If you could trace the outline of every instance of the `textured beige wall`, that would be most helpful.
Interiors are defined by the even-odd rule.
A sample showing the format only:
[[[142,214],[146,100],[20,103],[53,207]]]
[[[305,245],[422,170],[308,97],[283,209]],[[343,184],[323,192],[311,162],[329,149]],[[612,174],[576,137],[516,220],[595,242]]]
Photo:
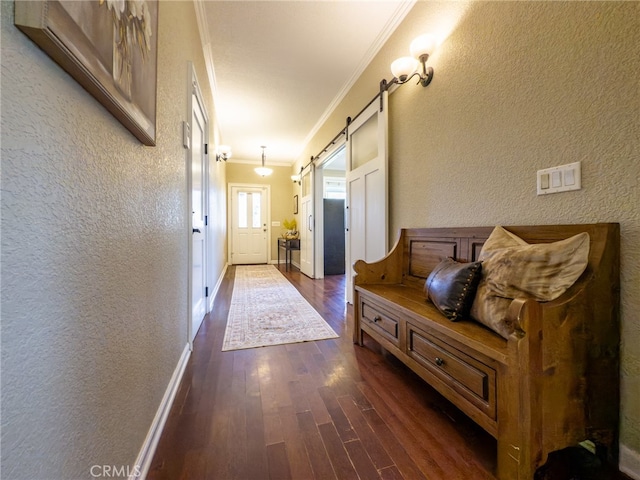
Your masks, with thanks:
[[[357,113],[377,91],[380,78],[391,78],[387,65],[396,57],[407,54],[410,41],[420,33],[448,25],[452,32],[428,62],[435,68],[435,78],[428,88],[406,84],[390,95],[390,231],[393,238],[400,227],[621,222],[622,399],[621,404],[621,444],[640,453],[640,160],[640,97],[638,77],[640,70],[640,2],[418,2],[322,129],[308,145],[300,161],[320,150],[343,126],[345,117]],[[536,170],[581,160],[583,190],[536,197]]]
[[[270,185],[271,197],[271,204],[270,212],[271,222],[281,222],[285,219],[291,219],[294,217],[293,212],[293,183],[290,178],[292,174],[290,167],[276,166],[270,165],[267,159],[267,166],[274,170],[272,175],[267,177],[260,177],[254,172],[254,168],[259,165],[228,162],[226,177],[228,183],[250,184],[261,185]],[[268,262],[276,262],[278,257],[277,244],[277,238],[281,236],[285,227],[270,227],[270,239],[271,245]],[[284,256],[284,250],[280,254]]]
[[[144,147],[92,97],[13,25],[13,2],[3,1],[1,25],[2,111],[2,478],[90,478],[91,465],[127,466],[134,463],[187,340],[187,280],[188,276],[185,157],[180,127],[187,114],[188,60],[193,60],[207,101],[212,104],[192,2],[160,2],[159,30],[157,147]],[[219,276],[224,264],[225,222],[218,220],[211,238],[218,242],[214,268]],[[213,166],[213,188],[224,196],[224,166]]]

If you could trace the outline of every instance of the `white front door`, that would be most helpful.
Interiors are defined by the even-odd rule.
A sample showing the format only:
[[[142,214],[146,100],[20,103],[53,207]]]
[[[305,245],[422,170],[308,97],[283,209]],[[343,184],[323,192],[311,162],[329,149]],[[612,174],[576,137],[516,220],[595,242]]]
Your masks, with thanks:
[[[188,339],[191,345],[199,329],[206,313],[206,296],[205,292],[206,284],[206,224],[205,220],[206,210],[206,177],[207,167],[205,149],[207,130],[207,119],[198,90],[194,84],[191,102],[192,107],[191,130],[190,168],[191,224],[191,280],[190,284],[191,292],[191,320]]]
[[[267,200],[267,187],[231,186],[230,190],[231,220],[231,264],[266,264],[268,260],[267,251],[268,242],[267,213],[268,209]]]
[[[379,260],[388,253],[388,179],[387,126],[387,91],[382,94],[382,111],[380,111],[380,102],[375,101],[348,126],[346,188],[347,186],[347,247],[346,251],[347,263],[346,275],[347,301],[353,303],[353,265],[359,258],[368,262]]]
[[[314,216],[313,175],[314,169],[312,164],[301,173],[301,197],[300,212],[301,212],[299,229],[300,235],[300,271],[311,278],[314,278],[314,224],[315,220]]]

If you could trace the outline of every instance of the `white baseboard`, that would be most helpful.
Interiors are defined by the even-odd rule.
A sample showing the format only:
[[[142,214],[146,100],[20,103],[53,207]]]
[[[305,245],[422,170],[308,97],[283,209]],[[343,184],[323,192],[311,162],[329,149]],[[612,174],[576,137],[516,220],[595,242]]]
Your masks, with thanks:
[[[636,480],[640,480],[640,453],[631,449],[621,444],[619,448],[619,471]]]
[[[228,267],[228,263],[225,263],[224,267],[217,281],[215,286],[210,294],[209,299],[208,312],[212,311],[213,310],[214,302],[215,298],[223,280],[226,273]]]
[[[129,480],[138,480],[145,479],[151,465],[152,460],[172,405],[176,395],[191,352],[187,343],[184,349],[177,365],[174,371],[147,435],[145,440],[136,460],[135,467],[132,474],[129,476]]]

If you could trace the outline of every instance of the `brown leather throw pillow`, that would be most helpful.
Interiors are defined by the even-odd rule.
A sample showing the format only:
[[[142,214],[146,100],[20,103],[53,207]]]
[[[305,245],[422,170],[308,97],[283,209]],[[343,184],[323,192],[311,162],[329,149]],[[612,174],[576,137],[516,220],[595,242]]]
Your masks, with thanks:
[[[455,321],[468,316],[476,291],[481,276],[482,262],[473,262],[463,263],[457,262],[450,257],[440,262],[434,269],[425,282],[425,292],[428,298],[448,319]]]

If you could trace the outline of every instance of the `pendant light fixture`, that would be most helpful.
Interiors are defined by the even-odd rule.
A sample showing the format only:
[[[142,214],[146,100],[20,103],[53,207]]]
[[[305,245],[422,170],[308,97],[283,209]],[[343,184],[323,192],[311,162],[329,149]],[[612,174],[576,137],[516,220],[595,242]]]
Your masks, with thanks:
[[[273,170],[269,168],[265,167],[265,151],[266,146],[261,146],[262,150],[262,163],[261,167],[257,167],[254,169],[256,173],[262,177],[268,176],[272,174]]]

